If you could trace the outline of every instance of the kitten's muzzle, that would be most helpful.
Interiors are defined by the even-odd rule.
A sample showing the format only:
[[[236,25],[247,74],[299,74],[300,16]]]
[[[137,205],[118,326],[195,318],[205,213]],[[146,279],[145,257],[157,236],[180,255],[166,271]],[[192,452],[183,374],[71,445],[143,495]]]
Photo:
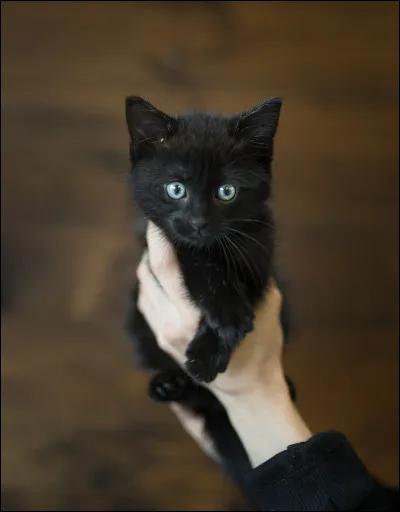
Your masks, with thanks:
[[[207,229],[208,227],[208,223],[206,219],[202,217],[193,217],[188,220],[189,225],[194,229],[196,233],[201,235],[206,234]]]

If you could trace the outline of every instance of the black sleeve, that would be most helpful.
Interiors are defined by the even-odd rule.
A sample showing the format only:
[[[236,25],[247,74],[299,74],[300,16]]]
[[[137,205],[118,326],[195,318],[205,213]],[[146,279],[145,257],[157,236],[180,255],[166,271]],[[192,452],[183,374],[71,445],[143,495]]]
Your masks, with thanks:
[[[247,496],[261,511],[307,511],[398,510],[399,500],[399,489],[391,489],[381,484],[370,475],[344,435],[335,432],[317,433],[306,442],[289,446],[287,450],[282,452],[247,474],[244,481],[244,489]]]

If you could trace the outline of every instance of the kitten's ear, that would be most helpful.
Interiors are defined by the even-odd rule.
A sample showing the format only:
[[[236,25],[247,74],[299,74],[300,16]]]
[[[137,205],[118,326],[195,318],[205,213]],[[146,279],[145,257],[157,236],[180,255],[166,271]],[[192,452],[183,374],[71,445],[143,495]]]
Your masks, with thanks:
[[[230,121],[230,127],[234,137],[246,139],[250,141],[259,141],[272,139],[275,135],[279,120],[282,102],[282,98],[270,98],[243,113],[233,117]]]
[[[126,114],[126,119],[132,145],[136,148],[143,143],[153,143],[166,138],[175,132],[177,124],[175,119],[157,109],[143,98],[136,96],[130,96],[126,98],[125,106]]]

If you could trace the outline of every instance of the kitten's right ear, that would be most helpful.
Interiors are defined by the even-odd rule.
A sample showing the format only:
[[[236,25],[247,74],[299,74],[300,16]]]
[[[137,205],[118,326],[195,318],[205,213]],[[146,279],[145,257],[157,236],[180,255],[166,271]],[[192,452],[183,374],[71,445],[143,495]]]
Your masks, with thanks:
[[[241,114],[233,117],[230,121],[230,127],[233,133],[236,137],[246,139],[251,142],[262,144],[272,140],[274,137],[278,126],[282,102],[282,98],[270,98]]]
[[[161,141],[167,138],[176,131],[177,123],[175,119],[157,109],[143,98],[136,96],[130,96],[126,98],[125,107],[127,124],[132,146],[137,150],[141,144],[147,146],[157,141]]]

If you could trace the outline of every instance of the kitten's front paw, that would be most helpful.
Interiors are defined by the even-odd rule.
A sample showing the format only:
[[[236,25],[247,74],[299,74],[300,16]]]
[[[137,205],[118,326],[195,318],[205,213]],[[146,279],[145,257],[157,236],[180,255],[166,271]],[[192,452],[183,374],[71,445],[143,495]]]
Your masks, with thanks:
[[[201,382],[210,383],[216,378],[219,373],[223,373],[226,369],[230,359],[231,351],[209,330],[206,335],[196,338],[188,347],[186,353],[187,360],[185,365],[187,370],[197,382]]]
[[[233,308],[229,310],[221,308],[221,311],[215,312],[213,314],[209,313],[205,315],[208,325],[217,332],[218,336],[227,344],[233,347],[245,337],[253,328],[254,313],[251,307],[244,304],[239,308]],[[234,314],[235,310],[240,312],[240,314]]]

